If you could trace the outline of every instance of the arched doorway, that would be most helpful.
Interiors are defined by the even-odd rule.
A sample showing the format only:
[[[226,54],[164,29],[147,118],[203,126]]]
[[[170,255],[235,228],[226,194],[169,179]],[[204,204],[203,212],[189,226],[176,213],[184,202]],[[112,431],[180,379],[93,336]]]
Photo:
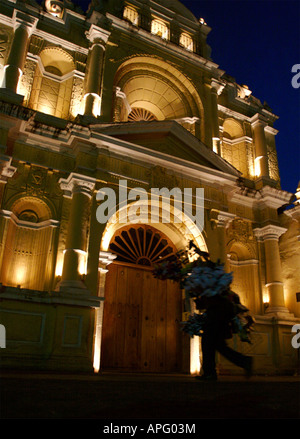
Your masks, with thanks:
[[[101,352],[101,366],[102,370],[116,369],[126,371],[153,372],[182,372],[182,339],[183,335],[180,329],[180,323],[182,316],[182,295],[177,283],[170,281],[162,281],[153,277],[152,270],[153,264],[161,260],[172,258],[176,249],[170,240],[160,231],[151,226],[138,224],[127,226],[117,231],[110,242],[110,250],[118,256],[115,262],[109,266],[109,270],[106,276],[106,280]]]

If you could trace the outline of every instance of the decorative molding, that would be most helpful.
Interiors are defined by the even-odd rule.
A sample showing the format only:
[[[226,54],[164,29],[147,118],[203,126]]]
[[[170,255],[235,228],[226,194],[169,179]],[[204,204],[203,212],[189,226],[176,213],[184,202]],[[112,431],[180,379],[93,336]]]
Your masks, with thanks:
[[[57,228],[60,224],[60,222],[56,220],[50,219],[37,223],[32,222],[24,220],[20,220],[13,212],[6,210],[2,209],[1,211],[0,209],[0,217],[6,218],[7,219],[11,219],[16,225],[20,227],[39,230],[48,227],[52,227]]]
[[[233,260],[229,258],[228,257],[230,265],[235,266],[247,266],[251,265],[252,266],[257,266],[259,263],[260,262],[256,259],[252,259],[239,261]]]
[[[253,139],[251,137],[247,136],[241,136],[241,137],[233,139],[231,139],[224,137],[222,139],[223,142],[228,144],[233,145],[238,144],[242,142],[247,142],[252,144],[253,143]]]
[[[110,252],[106,251],[100,251],[99,256],[99,262],[104,265],[106,266],[112,263],[117,257],[118,256]],[[100,272],[106,271],[104,272],[108,271],[103,269],[103,268],[100,269],[103,270]]]

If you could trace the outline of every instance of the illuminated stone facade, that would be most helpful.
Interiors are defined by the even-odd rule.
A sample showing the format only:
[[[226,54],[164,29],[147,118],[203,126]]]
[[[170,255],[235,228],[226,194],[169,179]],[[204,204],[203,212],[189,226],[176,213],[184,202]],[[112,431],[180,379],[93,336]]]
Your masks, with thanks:
[[[112,322],[105,319],[105,295],[107,274],[117,258],[109,246],[123,225],[110,221],[105,225],[96,221],[97,191],[104,187],[117,188],[119,180],[127,180],[129,188],[205,188],[204,230],[199,230],[188,217],[180,223],[174,220],[176,212],[172,211],[173,222],[150,225],[176,249],[182,249],[191,238],[215,260],[219,258],[234,275],[233,288],[255,316],[256,322],[252,345],[240,344],[235,337],[232,342],[236,348],[254,356],[255,373],[295,373],[297,366],[297,351],[291,344],[293,325],[300,322],[300,305],[295,298],[300,286],[299,197],[281,190],[275,144],[277,116],[254,96],[247,86],[239,85],[212,60],[206,39],[210,29],[203,19],[198,20],[178,1],[107,1],[93,0],[86,14],[76,9],[71,1],[46,1],[41,5],[34,1],[2,0],[0,7],[0,203],[0,262],[1,302],[0,323],[6,326],[7,348],[1,350],[1,366],[8,368],[32,368],[88,371],[101,369],[101,342]],[[199,371],[199,340],[184,339],[180,346],[181,364],[176,370],[195,373]],[[131,370],[161,371],[147,359]],[[236,373],[235,368],[220,357],[219,372]],[[147,341],[146,334],[140,338],[142,353]],[[143,283],[145,297],[153,287]],[[133,263],[126,273],[139,269]],[[161,205],[161,218],[166,207]]]

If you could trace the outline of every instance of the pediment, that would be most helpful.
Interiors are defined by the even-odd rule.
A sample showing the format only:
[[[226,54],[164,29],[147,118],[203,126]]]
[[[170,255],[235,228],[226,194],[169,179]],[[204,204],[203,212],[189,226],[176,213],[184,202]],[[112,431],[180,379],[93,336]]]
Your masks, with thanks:
[[[211,150],[192,134],[178,123],[175,121],[150,121],[152,122],[122,123],[103,125],[98,125],[96,130],[106,135],[134,144],[145,147],[151,151],[155,151],[181,159],[186,162],[190,162],[240,177],[240,172],[229,163]]]

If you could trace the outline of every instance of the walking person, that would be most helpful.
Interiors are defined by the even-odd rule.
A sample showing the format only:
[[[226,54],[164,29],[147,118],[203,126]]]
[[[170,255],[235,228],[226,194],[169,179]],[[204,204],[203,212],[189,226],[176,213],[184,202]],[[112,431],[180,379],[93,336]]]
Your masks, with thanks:
[[[216,352],[218,352],[231,362],[236,365],[244,369],[248,378],[252,373],[252,357],[241,354],[228,346],[226,340],[232,338],[232,320],[236,314],[235,304],[221,295],[217,295],[212,297],[202,297],[195,300],[197,309],[201,310],[205,309],[205,318],[203,326],[202,341],[202,358],[203,362],[202,367],[203,374],[195,378],[205,381],[210,381],[217,380],[216,364],[215,360]]]

